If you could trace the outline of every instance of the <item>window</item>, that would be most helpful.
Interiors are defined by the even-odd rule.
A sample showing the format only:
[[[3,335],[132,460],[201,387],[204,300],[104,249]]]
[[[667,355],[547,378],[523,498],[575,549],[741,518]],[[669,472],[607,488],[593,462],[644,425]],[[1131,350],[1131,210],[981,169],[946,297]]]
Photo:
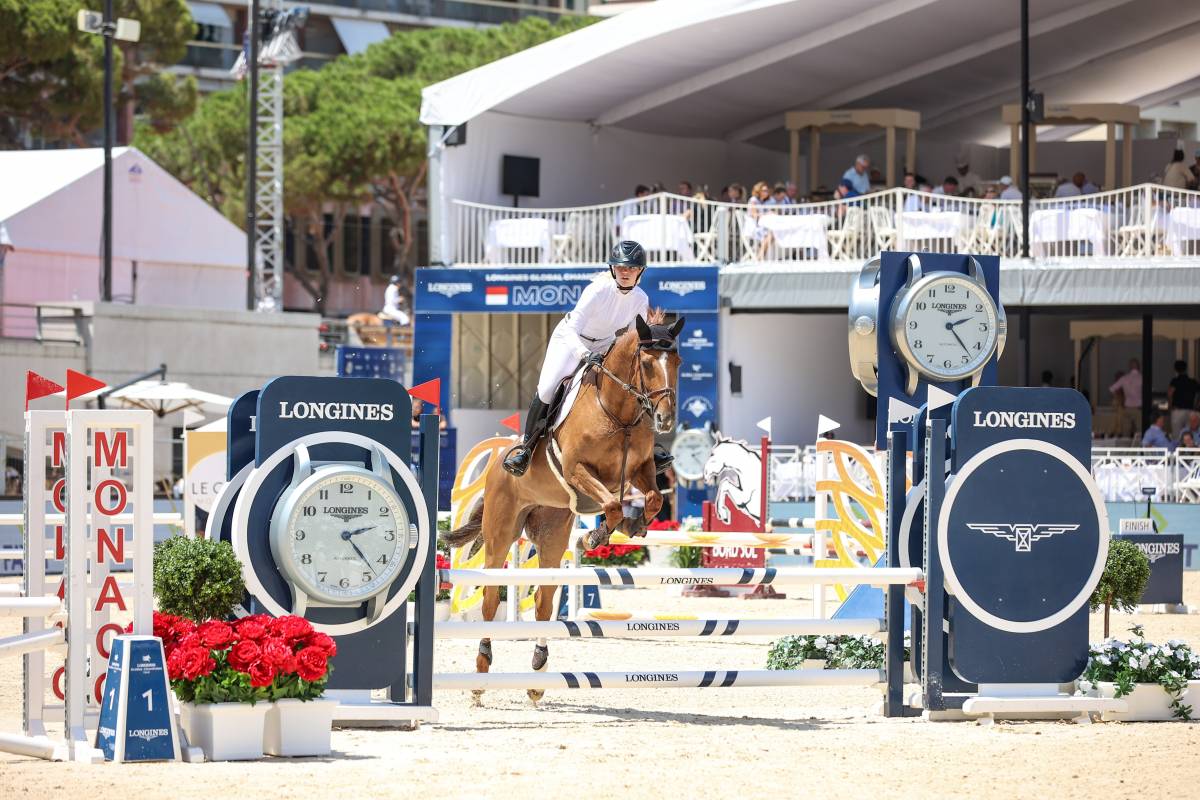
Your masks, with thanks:
[[[490,409],[523,408],[535,392],[548,338],[563,314],[462,314],[455,317],[453,383],[459,408]]]

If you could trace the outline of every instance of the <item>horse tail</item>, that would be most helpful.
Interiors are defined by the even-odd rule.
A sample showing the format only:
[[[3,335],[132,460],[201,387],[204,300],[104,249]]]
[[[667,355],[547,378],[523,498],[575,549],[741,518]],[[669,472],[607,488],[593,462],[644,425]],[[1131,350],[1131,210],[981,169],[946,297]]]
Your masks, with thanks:
[[[484,500],[480,501],[474,508],[467,522],[462,526],[443,535],[442,540],[452,547],[460,548],[471,543],[481,535],[484,510]]]

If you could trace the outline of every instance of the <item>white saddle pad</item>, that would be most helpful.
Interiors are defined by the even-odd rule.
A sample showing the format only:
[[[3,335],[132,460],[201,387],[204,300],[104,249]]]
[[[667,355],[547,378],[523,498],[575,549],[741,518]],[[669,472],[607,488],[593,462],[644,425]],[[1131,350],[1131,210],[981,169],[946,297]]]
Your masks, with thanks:
[[[558,413],[552,424],[552,428],[556,428],[563,423],[570,411],[579,393],[581,386],[583,373],[586,365],[578,368],[572,377],[567,389],[566,395]]]

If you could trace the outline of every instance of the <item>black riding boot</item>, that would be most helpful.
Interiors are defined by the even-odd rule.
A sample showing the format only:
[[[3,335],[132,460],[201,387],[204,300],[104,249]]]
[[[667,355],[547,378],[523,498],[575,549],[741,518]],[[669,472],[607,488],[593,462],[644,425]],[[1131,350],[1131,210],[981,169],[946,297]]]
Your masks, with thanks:
[[[503,463],[503,467],[512,474],[519,477],[525,474],[531,461],[533,451],[545,430],[548,406],[535,394],[527,415],[523,441],[512,448]]]
[[[660,475],[664,474],[674,461],[674,457],[661,444],[655,444],[653,454],[656,475]]]

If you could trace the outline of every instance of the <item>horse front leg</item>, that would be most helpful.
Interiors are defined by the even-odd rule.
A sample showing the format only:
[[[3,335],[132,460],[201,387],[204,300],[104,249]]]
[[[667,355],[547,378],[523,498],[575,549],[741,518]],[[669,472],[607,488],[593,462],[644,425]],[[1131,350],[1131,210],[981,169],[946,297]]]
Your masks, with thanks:
[[[605,484],[595,475],[591,468],[581,463],[576,463],[570,473],[569,483],[579,492],[591,498],[601,505],[604,516],[603,524],[589,535],[586,543],[589,550],[607,543],[612,532],[618,530],[623,520],[621,498],[609,490]]]
[[[657,488],[656,474],[653,459],[645,464],[637,471],[632,480],[633,485],[645,495],[645,503],[642,516],[635,522],[634,529],[630,535],[644,537],[646,533],[648,524],[657,517],[664,503],[663,495]]]
[[[488,586],[483,588],[482,613],[483,619],[487,622],[493,622],[500,602],[500,586]],[[491,638],[481,638],[476,658],[476,673],[485,673],[489,672],[493,659]],[[485,554],[485,567],[494,569],[503,567],[508,553],[507,548],[497,547],[487,547]],[[473,705],[477,707],[481,705],[483,690],[472,690]]]

